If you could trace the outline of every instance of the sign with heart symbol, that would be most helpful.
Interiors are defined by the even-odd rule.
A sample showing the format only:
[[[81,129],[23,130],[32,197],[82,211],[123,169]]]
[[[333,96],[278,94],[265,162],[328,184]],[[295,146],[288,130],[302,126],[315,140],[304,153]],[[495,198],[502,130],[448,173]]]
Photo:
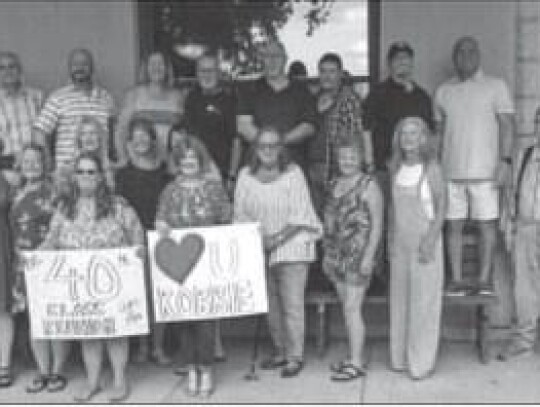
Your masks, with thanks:
[[[202,236],[196,233],[188,233],[182,237],[179,243],[170,238],[160,238],[155,247],[155,259],[157,264],[166,275],[181,285],[185,282],[194,269],[196,265],[202,256],[205,249],[205,242]]]

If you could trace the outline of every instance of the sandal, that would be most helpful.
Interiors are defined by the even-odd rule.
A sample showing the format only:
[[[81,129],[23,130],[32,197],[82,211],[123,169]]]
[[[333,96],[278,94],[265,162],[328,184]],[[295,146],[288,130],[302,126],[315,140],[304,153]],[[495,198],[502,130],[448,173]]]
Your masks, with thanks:
[[[48,392],[58,392],[64,390],[67,384],[67,380],[66,377],[60,374],[53,374],[48,377],[47,384],[47,388]]]
[[[364,370],[350,363],[346,363],[342,365],[342,366],[340,371],[331,376],[331,380],[334,381],[344,382],[354,380],[361,377],[364,377],[366,374]]]
[[[26,388],[26,392],[31,394],[40,392],[47,388],[48,379],[48,375],[38,374]]]
[[[130,395],[129,388],[126,382],[121,386],[114,386],[109,395],[109,401],[112,403],[119,403],[127,399]]]
[[[286,366],[288,361],[284,358],[280,356],[274,356],[268,358],[264,360],[260,363],[260,368],[264,370],[268,370],[275,369]]]
[[[281,373],[281,377],[284,378],[291,378],[297,376],[303,368],[304,367],[304,363],[300,360],[290,360],[282,370]]]
[[[101,388],[98,386],[91,388],[87,385],[85,385],[81,390],[79,393],[74,396],[74,400],[79,403],[82,403],[90,401],[93,397],[101,391]]]
[[[12,375],[10,367],[0,367],[0,387],[8,387],[12,385],[13,383],[13,375]]]

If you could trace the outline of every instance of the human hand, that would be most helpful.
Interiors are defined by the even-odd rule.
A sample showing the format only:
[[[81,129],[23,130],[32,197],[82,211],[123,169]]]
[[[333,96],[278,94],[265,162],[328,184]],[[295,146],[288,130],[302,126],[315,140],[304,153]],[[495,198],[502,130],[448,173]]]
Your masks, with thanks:
[[[170,236],[170,230],[171,230],[169,226],[166,222],[162,221],[157,221],[156,220],[155,225],[156,230],[161,238],[166,238]]]
[[[137,245],[135,249],[135,255],[144,261],[146,259],[147,253],[146,249],[144,245]]]
[[[505,188],[510,188],[512,184],[512,166],[508,162],[504,161],[500,161],[496,169],[495,178],[495,182],[498,187]]]
[[[317,103],[317,109],[319,113],[322,113],[327,111],[334,103],[334,98],[331,94],[325,93],[318,98]]]
[[[437,238],[431,233],[429,232],[421,239],[419,249],[419,259],[420,263],[424,263],[424,264],[432,262],[434,260],[435,252],[435,245]]]

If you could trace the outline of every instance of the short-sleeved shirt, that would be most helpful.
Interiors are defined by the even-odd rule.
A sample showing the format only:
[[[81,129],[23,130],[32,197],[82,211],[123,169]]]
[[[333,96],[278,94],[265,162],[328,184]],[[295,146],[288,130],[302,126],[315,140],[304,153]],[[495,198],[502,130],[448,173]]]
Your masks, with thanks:
[[[211,93],[205,92],[198,86],[189,93],[185,102],[185,117],[189,127],[197,137],[201,139],[206,146],[210,154],[216,163],[222,174],[229,173],[232,148],[233,143],[236,136],[236,103],[234,95],[229,90],[219,87],[216,91]]]
[[[433,129],[432,101],[427,92],[415,83],[411,91],[407,91],[404,86],[396,82],[391,77],[374,86],[364,102],[364,118],[363,122],[364,128],[372,131],[372,138],[374,161],[377,169],[385,169],[387,160],[391,158],[392,152],[392,143],[396,124],[403,118],[411,116],[421,117]]]
[[[43,104],[43,94],[41,90],[27,87],[24,87],[15,94],[11,95],[4,90],[0,90],[0,137],[4,143],[4,154],[8,155],[13,154],[18,154],[22,151],[22,147],[26,144],[32,141],[32,126]]]
[[[515,109],[507,86],[503,80],[486,75],[479,69],[474,76],[462,82],[458,77],[452,78],[437,89],[434,102],[435,120],[444,122],[443,147],[443,167],[448,179],[453,180],[493,180],[497,164],[499,160],[499,135],[498,114],[512,114]]]
[[[70,84],[53,92],[47,100],[35,122],[35,127],[50,136],[56,130],[55,153],[55,162],[58,167],[72,161],[76,151],[76,130],[83,116],[93,116],[108,130],[109,120],[115,113],[115,107],[113,99],[107,90],[95,85],[90,93],[75,89],[74,85]]]
[[[363,150],[362,102],[360,96],[355,93],[351,87],[343,86],[336,95],[334,104],[325,112],[319,115],[319,122],[317,134],[310,142],[309,155],[310,163],[324,164],[325,168],[325,176],[324,181],[330,181],[337,173],[337,163],[335,159],[335,149],[338,145],[355,140],[358,142]]]
[[[283,89],[276,91],[269,85],[266,79],[262,78],[254,83],[251,91],[245,92],[240,99],[238,109],[238,115],[251,115],[257,127],[271,126],[277,129],[280,133],[284,134],[300,124],[305,123],[316,125],[316,111],[315,100],[306,87],[301,83],[292,81]],[[307,165],[307,143],[304,142],[289,146],[292,157],[304,170]]]

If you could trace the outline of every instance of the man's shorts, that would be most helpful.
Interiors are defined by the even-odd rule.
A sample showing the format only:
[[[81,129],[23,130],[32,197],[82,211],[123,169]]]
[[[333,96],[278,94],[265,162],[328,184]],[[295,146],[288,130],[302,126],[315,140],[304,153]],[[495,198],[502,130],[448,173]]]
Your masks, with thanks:
[[[481,221],[486,221],[498,219],[499,215],[499,190],[493,181],[465,182],[447,181],[448,201],[448,207],[446,219],[451,220],[463,220],[468,218]]]

